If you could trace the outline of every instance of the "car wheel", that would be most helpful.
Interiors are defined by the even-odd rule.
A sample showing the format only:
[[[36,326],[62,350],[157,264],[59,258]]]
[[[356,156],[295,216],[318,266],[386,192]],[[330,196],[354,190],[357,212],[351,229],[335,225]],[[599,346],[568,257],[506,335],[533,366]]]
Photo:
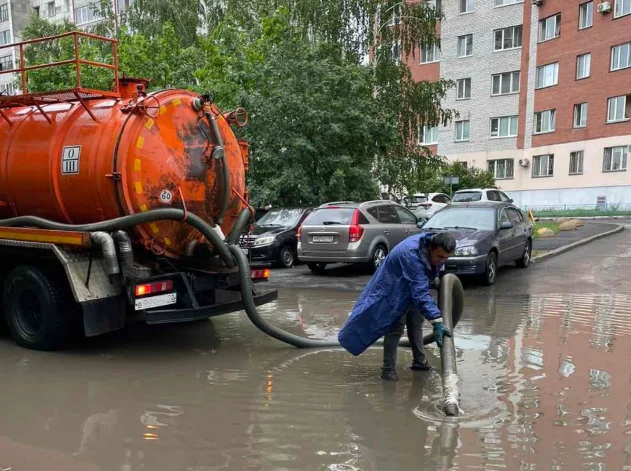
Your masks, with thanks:
[[[295,262],[295,258],[293,248],[289,245],[285,245],[281,250],[279,256],[279,261],[280,265],[284,268],[289,268],[293,267]]]
[[[531,260],[532,250],[532,244],[530,240],[529,239],[526,243],[522,257],[518,260],[516,262],[517,267],[522,268],[527,268],[529,265]]]
[[[371,271],[376,271],[381,265],[385,259],[388,253],[388,251],[386,247],[382,245],[377,245],[373,251],[370,264]]]
[[[4,289],[4,301],[5,317],[13,339],[17,344],[27,348],[38,350],[56,350],[62,348],[69,337],[75,304],[70,298],[69,294],[54,276],[48,274],[33,266],[22,265],[14,269],[7,278]]]
[[[496,280],[498,267],[497,260],[497,256],[495,252],[490,252],[487,258],[486,268],[485,272],[483,276],[483,281],[485,285],[489,286],[494,284]]]
[[[308,263],[308,267],[310,271],[316,274],[323,274],[325,270],[326,265],[325,263],[321,263],[315,262],[317,263]]]

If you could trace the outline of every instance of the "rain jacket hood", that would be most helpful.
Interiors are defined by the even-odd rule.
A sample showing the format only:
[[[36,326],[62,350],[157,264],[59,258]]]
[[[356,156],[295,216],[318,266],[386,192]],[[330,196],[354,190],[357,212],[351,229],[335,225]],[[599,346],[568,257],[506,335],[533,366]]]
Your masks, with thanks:
[[[429,243],[435,234],[427,232],[409,237],[394,248],[381,265],[361,294],[345,324],[337,336],[341,345],[353,355],[359,355],[389,331],[411,305],[415,306],[430,321],[441,317],[440,311],[430,292],[432,281],[439,275],[440,267],[431,266],[429,254]]]

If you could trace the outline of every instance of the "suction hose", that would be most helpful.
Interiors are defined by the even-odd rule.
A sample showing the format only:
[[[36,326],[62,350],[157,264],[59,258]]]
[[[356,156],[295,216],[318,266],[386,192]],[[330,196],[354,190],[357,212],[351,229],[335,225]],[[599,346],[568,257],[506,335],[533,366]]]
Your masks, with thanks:
[[[33,216],[22,216],[0,220],[0,227],[34,227],[52,230],[79,231],[83,232],[112,231],[120,230],[161,220],[171,220],[185,222],[200,232],[212,244],[214,249],[225,264],[230,268],[235,267],[235,262],[226,245],[211,225],[198,216],[178,208],[153,209],[152,210],[97,223],[78,225],[64,224]]]

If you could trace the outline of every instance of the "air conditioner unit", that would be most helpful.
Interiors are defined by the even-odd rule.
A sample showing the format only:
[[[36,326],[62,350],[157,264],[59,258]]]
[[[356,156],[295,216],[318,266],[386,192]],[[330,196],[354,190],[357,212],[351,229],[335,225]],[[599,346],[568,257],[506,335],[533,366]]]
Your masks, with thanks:
[[[520,159],[518,162],[520,166],[524,167],[528,167],[530,163],[528,159]]]
[[[600,13],[609,13],[611,10],[611,3],[607,1],[608,2],[603,2],[598,5],[597,10]]]
[[[543,4],[544,0],[532,0],[532,4],[537,6],[541,6]]]

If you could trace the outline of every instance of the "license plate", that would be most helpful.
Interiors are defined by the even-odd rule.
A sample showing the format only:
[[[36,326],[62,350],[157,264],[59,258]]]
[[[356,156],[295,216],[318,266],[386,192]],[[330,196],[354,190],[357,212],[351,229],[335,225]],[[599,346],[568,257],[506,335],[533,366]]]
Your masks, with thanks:
[[[170,293],[167,294],[149,297],[135,300],[135,310],[144,310],[167,305],[175,304],[177,301],[177,293]]]
[[[334,237],[332,236],[313,236],[313,237],[312,241],[315,243],[333,243],[334,241]]]

